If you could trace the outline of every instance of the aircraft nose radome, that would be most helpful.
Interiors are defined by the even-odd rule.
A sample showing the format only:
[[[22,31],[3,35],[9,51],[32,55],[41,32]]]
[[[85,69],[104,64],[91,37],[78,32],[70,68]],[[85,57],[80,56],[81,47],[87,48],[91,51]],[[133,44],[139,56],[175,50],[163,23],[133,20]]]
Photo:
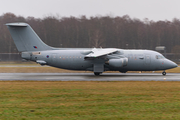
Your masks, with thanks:
[[[166,58],[164,65],[165,69],[169,69],[174,68],[179,66],[175,63],[167,59]]]

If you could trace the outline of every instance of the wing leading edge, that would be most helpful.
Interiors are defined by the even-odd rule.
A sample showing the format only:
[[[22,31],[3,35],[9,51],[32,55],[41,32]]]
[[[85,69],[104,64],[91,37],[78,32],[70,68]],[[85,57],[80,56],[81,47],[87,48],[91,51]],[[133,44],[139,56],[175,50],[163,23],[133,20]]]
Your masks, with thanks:
[[[92,52],[84,57],[87,58],[94,58],[99,57],[113,53],[118,51],[118,49],[111,48],[103,49],[97,49],[96,48],[92,49]]]

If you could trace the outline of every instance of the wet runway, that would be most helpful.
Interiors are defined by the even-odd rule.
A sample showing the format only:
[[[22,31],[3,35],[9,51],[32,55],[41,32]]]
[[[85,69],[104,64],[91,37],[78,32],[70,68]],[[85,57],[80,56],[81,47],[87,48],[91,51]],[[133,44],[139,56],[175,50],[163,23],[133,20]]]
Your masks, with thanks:
[[[92,73],[0,73],[0,81],[12,81],[16,80],[31,81],[180,81],[180,73],[168,73],[166,74],[168,75],[164,76],[160,73],[103,73],[102,75],[98,76],[94,76],[94,74]]]

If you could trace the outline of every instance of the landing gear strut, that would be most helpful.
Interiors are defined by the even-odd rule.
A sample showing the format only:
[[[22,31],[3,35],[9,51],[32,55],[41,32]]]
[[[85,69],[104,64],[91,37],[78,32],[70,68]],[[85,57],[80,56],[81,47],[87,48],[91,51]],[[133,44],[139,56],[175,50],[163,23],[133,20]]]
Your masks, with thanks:
[[[165,77],[166,73],[165,70],[164,72],[163,70],[162,75],[164,75]]]

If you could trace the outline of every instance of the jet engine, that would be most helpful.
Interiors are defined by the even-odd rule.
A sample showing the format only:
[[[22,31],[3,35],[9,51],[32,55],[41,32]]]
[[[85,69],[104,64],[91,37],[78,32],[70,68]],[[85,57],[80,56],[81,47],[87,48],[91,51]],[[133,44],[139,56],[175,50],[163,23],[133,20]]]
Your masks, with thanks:
[[[118,59],[111,59],[108,61],[109,65],[114,67],[118,67],[118,68],[127,66],[128,62],[128,58],[122,58]]]

